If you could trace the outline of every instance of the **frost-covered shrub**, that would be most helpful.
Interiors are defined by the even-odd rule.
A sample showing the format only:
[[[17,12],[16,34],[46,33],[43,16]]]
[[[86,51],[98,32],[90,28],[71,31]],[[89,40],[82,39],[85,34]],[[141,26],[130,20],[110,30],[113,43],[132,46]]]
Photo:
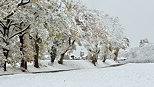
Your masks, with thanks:
[[[147,44],[141,47],[136,47],[131,49],[126,52],[123,53],[122,56],[129,59],[126,60],[126,62],[137,63],[153,63],[154,61],[154,44]]]

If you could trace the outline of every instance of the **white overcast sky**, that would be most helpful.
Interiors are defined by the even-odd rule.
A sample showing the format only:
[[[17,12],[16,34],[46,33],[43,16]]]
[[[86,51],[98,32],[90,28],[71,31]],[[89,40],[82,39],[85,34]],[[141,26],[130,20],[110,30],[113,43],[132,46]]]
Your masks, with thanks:
[[[131,47],[134,47],[139,45],[139,40],[141,39],[145,39],[145,38],[149,39],[150,44],[151,43],[154,43],[154,0],[79,0],[81,1],[87,6],[90,8],[98,9],[103,11],[111,16],[119,17],[120,21],[121,24],[125,27],[125,31],[127,35],[130,39],[131,43]]]

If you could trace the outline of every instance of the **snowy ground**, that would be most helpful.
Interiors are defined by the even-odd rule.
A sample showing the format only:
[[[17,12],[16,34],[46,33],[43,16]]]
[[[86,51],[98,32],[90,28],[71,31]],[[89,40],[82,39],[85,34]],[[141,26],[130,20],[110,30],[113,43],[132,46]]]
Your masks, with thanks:
[[[33,65],[33,63],[28,63],[28,71],[26,72],[34,72],[49,71],[61,70],[76,69],[92,69],[96,68],[109,66],[111,65],[118,64],[118,63],[112,60],[107,60],[106,63],[104,63],[100,60],[99,59],[97,64],[96,65],[98,66],[94,66],[90,61],[86,60],[65,60],[63,65],[59,64],[56,62],[53,64],[50,63],[50,60],[42,60],[44,61],[40,61],[40,68],[35,68]],[[20,65],[19,65],[15,68],[14,68],[9,65],[7,65],[7,70],[8,71],[4,72],[3,68],[0,68],[0,75],[2,74],[17,73],[23,73],[20,68]]]
[[[153,75],[154,69],[153,71],[154,64],[150,63],[149,64],[143,63],[145,64],[127,64],[122,66],[106,68],[98,69],[97,68],[91,69],[84,69],[80,70],[63,72],[53,73],[35,74],[19,74],[8,76],[1,76],[0,79],[0,87],[152,87],[154,84],[154,73]]]

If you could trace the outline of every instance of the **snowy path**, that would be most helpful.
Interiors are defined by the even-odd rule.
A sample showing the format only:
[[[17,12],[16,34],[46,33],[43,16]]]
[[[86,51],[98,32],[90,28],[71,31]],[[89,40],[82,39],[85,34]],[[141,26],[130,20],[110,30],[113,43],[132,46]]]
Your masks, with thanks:
[[[5,74],[0,74],[0,76],[14,75],[19,74],[32,74],[45,73],[52,73],[63,72],[68,71],[81,70],[85,68],[79,68],[81,69],[77,68],[73,68],[75,69],[69,69],[57,70],[53,70],[49,71],[51,70],[46,71],[42,71],[32,72],[27,72],[23,73],[25,72],[19,73],[5,73],[7,74],[3,73]],[[99,68],[104,68],[115,67],[125,65],[127,63],[123,63],[121,64],[115,64],[102,67],[96,67]]]
[[[107,68],[97,69],[88,69],[75,71],[63,72],[56,73],[34,74],[20,74],[9,76],[4,76],[0,77],[0,87],[152,87],[154,84],[154,68],[153,70],[154,64],[127,64],[122,66],[116,67]]]

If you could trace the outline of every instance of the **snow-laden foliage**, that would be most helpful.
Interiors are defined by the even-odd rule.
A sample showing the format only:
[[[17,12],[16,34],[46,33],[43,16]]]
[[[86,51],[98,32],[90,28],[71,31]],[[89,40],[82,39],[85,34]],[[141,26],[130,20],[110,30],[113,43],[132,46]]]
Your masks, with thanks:
[[[119,56],[126,58],[128,59],[124,61],[126,62],[137,63],[153,63],[154,61],[154,44],[149,44],[151,43],[147,44],[141,47],[136,47],[128,50],[124,52]]]
[[[123,32],[123,29],[119,22],[118,18],[113,18],[100,11],[96,10],[89,9],[78,1],[70,0],[2,0],[0,3],[0,9],[1,39],[1,61],[4,60],[6,66],[6,63],[10,63],[14,65],[19,62],[23,68],[27,69],[26,64],[31,61],[34,61],[34,65],[37,69],[39,66],[39,59],[43,59],[47,53],[50,54],[51,62],[54,62],[55,59],[58,59],[60,64],[63,64],[64,54],[71,52],[76,48],[75,43],[84,46],[89,52],[88,56],[94,64],[94,66],[97,61],[98,57],[101,59],[112,58],[116,59],[117,54],[118,56],[119,49],[124,49],[129,46],[129,41]],[[11,32],[6,35],[2,35],[5,29],[5,25]],[[13,56],[6,56],[6,53]]]
[[[109,34],[108,35],[109,44],[114,48],[120,48],[124,49],[128,46],[130,46],[128,45],[130,44],[126,45],[127,43],[125,42],[128,42],[124,39],[127,39],[125,35],[124,34],[122,25],[119,24],[119,19],[117,18],[109,18],[107,15],[106,18],[107,18],[105,23],[107,24],[105,25],[107,29]]]

